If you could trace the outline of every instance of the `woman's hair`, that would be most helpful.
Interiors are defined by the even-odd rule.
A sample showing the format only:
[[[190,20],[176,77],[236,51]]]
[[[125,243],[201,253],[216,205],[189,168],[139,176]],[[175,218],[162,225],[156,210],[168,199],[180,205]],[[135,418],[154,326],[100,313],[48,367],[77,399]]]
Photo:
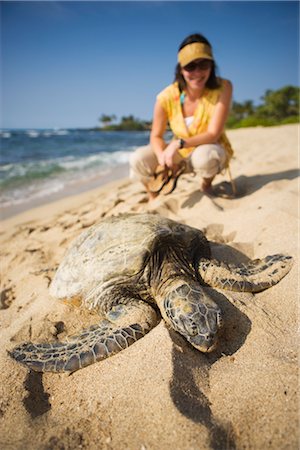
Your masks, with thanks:
[[[187,45],[193,43],[203,43],[211,47],[210,43],[203,35],[199,34],[192,34],[183,40],[179,47],[178,52]],[[212,67],[210,75],[206,83],[206,87],[210,89],[216,89],[220,87],[220,83],[216,75],[217,67],[214,60],[212,62]],[[174,82],[178,82],[180,93],[186,88],[186,83],[183,76],[181,72],[181,67],[178,62],[175,69],[175,77]]]

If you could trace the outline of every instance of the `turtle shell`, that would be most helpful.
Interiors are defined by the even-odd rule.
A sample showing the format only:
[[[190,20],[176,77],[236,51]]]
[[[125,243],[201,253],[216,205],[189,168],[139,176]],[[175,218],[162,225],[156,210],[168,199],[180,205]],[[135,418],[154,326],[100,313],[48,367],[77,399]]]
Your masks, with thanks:
[[[107,218],[81,234],[73,243],[63,259],[50,286],[50,294],[58,298],[71,300],[76,297],[83,297],[87,292],[91,293],[96,286],[102,285],[122,279],[130,278],[144,269],[145,262],[152,251],[156,238],[164,236],[171,236],[175,233],[179,233],[192,228],[154,214],[130,214]]]

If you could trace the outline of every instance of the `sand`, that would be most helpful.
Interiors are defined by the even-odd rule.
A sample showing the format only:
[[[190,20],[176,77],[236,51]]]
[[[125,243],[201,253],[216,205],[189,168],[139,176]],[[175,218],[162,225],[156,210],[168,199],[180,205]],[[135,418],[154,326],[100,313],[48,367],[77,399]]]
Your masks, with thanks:
[[[161,450],[173,448],[181,450],[210,449],[298,449],[298,350],[297,327],[298,255],[297,200],[298,196],[297,125],[287,125],[281,127],[241,129],[228,132],[235,150],[232,171],[238,190],[237,198],[211,198],[199,192],[199,179],[186,175],[182,176],[174,193],[157,199],[149,205],[142,186],[126,178],[92,191],[27,211],[2,222],[1,241],[1,268],[2,288],[0,310],[1,332],[0,367],[0,449],[100,449]],[[226,325],[218,350],[206,356],[193,348],[180,336],[167,328],[163,321],[142,339],[123,352],[72,374],[32,373],[9,358],[6,351],[22,341],[60,340],[97,320],[96,316],[58,302],[49,296],[48,287],[55,270],[71,241],[83,230],[105,217],[123,212],[143,212],[149,210],[204,230],[213,243],[213,254],[229,261],[241,261],[280,252],[292,255],[295,261],[291,271],[277,286],[255,295],[219,291],[214,294],[224,313]],[[227,189],[227,176],[219,175],[215,183]]]

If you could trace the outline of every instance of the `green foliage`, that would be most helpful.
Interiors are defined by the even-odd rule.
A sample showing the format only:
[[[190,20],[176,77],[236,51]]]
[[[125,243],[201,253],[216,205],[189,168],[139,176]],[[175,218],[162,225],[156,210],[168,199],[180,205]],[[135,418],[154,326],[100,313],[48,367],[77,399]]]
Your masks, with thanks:
[[[119,125],[119,129],[124,130],[143,130],[144,128],[142,122],[138,119],[134,118],[133,114],[128,116],[123,116]]]
[[[286,124],[299,123],[299,115],[294,115],[296,116],[291,116],[286,118],[281,121],[281,124]]]
[[[299,122],[299,97],[300,91],[299,87],[291,86],[286,86],[278,90],[267,90],[261,99],[262,103],[256,107],[250,99],[240,103],[233,101],[231,111],[226,124],[226,128],[234,128],[264,126],[269,126]],[[120,121],[115,124],[116,118],[115,114],[111,115],[102,114],[99,119],[102,125],[101,130],[119,131],[117,130],[128,131],[141,131],[150,130],[152,125],[151,121],[143,121],[131,115],[121,117]]]
[[[100,118],[99,117],[99,121],[104,125],[102,126],[107,126],[111,124],[115,119],[116,121],[116,116],[114,115],[110,115],[102,114]]]
[[[258,126],[268,126],[291,123],[295,123],[299,122],[299,88],[292,86],[286,86],[276,91],[267,90],[262,98],[263,103],[255,107],[252,101],[248,100],[242,103],[233,102],[230,114],[227,121],[226,126],[229,128],[234,128]]]
[[[275,119],[267,118],[261,118],[254,116],[249,116],[239,121],[234,123],[230,126],[228,124],[227,128],[242,128],[246,127],[265,126],[273,126],[278,124]]]
[[[100,130],[109,131],[142,131],[151,129],[151,122],[143,121],[137,118],[132,115],[126,116],[121,117],[121,119],[119,123],[114,124],[110,123],[116,119],[116,115],[108,116],[103,113],[99,120],[102,122],[103,126]]]
[[[261,117],[273,117],[279,120],[281,120],[291,116],[297,115],[299,112],[299,88],[291,86],[287,86],[277,91],[267,90],[265,94],[262,98],[264,104],[257,108],[257,114]]]

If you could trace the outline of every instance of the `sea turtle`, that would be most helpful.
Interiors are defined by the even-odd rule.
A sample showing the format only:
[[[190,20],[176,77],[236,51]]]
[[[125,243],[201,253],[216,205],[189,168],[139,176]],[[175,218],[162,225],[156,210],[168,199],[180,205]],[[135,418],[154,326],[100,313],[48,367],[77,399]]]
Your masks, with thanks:
[[[82,306],[98,311],[101,320],[97,324],[68,339],[66,343],[57,342],[44,344],[25,343],[15,348],[9,354],[17,361],[36,371],[72,372],[112,355],[128,347],[152,329],[156,324],[160,313],[167,324],[181,334],[199,351],[208,352],[215,348],[219,330],[223,324],[221,310],[211,298],[205,285],[236,291],[259,292],[274,285],[289,272],[292,264],[292,257],[279,254],[235,266],[211,259],[210,245],[202,231],[155,214],[127,214],[106,219],[82,233],[75,241],[61,263],[50,286],[50,295],[69,301],[80,300]]]

